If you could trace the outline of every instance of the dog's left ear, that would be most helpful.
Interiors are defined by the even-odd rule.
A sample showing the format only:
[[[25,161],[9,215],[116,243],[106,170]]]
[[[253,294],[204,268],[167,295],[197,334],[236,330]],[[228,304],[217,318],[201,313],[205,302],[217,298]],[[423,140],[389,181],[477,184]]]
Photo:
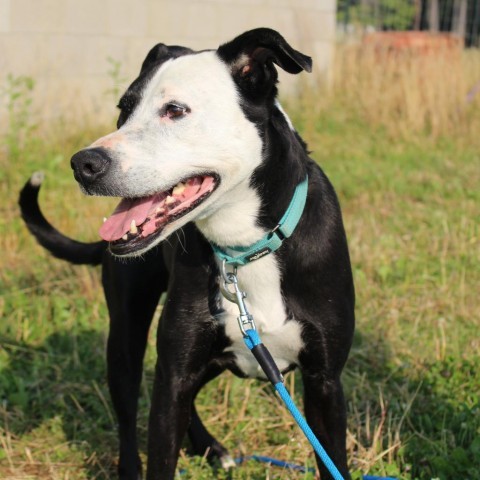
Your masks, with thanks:
[[[218,48],[217,53],[231,68],[232,76],[239,87],[246,93],[255,96],[267,94],[275,84],[277,80],[277,72],[273,64],[277,65],[288,73],[297,74],[304,70],[311,73],[312,65],[311,58],[293,49],[277,31],[267,28],[258,28],[246,32]]]

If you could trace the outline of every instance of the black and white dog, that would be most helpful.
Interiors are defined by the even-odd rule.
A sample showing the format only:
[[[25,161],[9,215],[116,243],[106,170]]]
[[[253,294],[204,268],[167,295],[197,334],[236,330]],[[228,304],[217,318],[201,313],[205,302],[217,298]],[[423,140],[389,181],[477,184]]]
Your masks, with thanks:
[[[71,162],[75,177],[86,194],[123,197],[115,212],[105,221],[100,231],[103,241],[87,245],[68,239],[52,227],[41,214],[37,201],[39,182],[34,179],[23,189],[20,200],[23,218],[39,242],[56,256],[77,263],[103,264],[103,282],[110,315],[110,328],[107,351],[109,388],[119,424],[120,449],[119,478],[131,480],[142,477],[136,437],[137,401],[147,334],[161,292],[168,291],[158,330],[158,354],[149,424],[147,479],[173,479],[182,438],[188,433],[196,453],[220,460],[225,467],[232,461],[227,452],[204,427],[195,409],[194,398],[202,386],[228,368],[239,376],[264,378],[252,354],[246,349],[236,319],[239,311],[220,294],[220,264],[212,250],[212,243],[224,249],[252,245],[275,227],[289,205],[296,186],[308,176],[308,192],[305,208],[296,229],[278,250],[238,268],[238,283],[248,294],[247,302],[261,336],[283,373],[299,366],[304,383],[304,406],[307,420],[344,477],[349,478],[346,457],[346,412],[340,377],[351,345],[354,327],[354,291],[348,250],[339,205],[332,186],[320,168],[309,158],[306,147],[276,99],[277,66],[292,74],[311,70],[311,59],[292,48],[277,31],[261,28],[246,32],[215,50],[195,52],[183,47],[158,44],[146,56],[139,75],[119,101],[118,129],[74,155]],[[321,479],[332,478],[319,461]],[[115,257],[140,257],[137,261],[120,261]]]

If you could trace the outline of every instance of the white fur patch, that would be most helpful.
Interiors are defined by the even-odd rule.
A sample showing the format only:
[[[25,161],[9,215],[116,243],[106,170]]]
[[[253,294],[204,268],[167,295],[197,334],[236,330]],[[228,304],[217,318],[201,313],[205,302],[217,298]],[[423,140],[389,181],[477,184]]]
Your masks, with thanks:
[[[212,50],[192,55],[187,55],[165,62],[154,75],[143,91],[141,101],[127,122],[118,130],[96,141],[91,147],[101,146],[110,152],[121,172],[115,184],[108,186],[116,195],[126,197],[141,197],[168,189],[184,178],[212,172],[217,173],[221,180],[219,186],[211,196],[191,212],[167,225],[163,232],[151,246],[158,243],[182,226],[200,216],[211,215],[232,201],[225,194],[239,196],[248,182],[252,171],[262,162],[262,143],[255,125],[248,121],[241,108],[239,96],[227,65]],[[168,102],[177,102],[187,106],[189,111],[184,118],[174,120],[160,116],[159,112]],[[254,192],[250,192],[249,202],[258,205]],[[248,223],[246,230],[253,229],[255,236],[254,217]]]
[[[38,171],[33,173],[30,179],[30,184],[34,187],[39,187],[43,182],[45,178],[45,175],[43,171]]]
[[[298,364],[298,355],[303,346],[300,323],[294,320],[286,320],[286,314],[280,286],[280,271],[274,255],[269,255],[263,258],[248,264],[238,269],[237,275],[240,289],[247,292],[247,296],[245,300],[249,313],[254,317],[255,324],[261,339],[272,355],[281,372],[290,366]],[[226,334],[234,343],[225,351],[234,352],[237,366],[249,377],[265,378],[264,374],[254,357],[245,344],[237,320],[239,313],[237,305],[222,298],[222,305],[225,311],[220,321],[224,322]]]
[[[256,222],[260,207],[260,200],[256,191],[249,186],[249,178],[248,178],[226,193],[221,200],[221,206],[214,205],[211,212],[207,209],[200,217],[196,219],[196,224],[208,240],[221,246],[243,246],[253,244],[265,234],[264,230],[257,226]]]
[[[283,108],[277,98],[275,101],[275,104],[278,110],[282,113],[286,120],[289,127],[292,131],[295,131],[295,129],[292,122],[290,118]]]

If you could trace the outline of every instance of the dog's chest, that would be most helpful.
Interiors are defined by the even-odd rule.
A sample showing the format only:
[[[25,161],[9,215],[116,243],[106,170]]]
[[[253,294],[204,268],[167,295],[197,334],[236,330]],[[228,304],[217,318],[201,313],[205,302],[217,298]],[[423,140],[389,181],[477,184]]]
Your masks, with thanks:
[[[273,254],[260,260],[255,261],[238,269],[237,275],[240,289],[248,294],[245,300],[248,311],[254,318],[255,324],[261,339],[272,355],[280,370],[283,371],[298,363],[298,355],[302,347],[301,332],[301,325],[294,319],[288,319],[281,290],[280,270]],[[224,351],[234,353],[236,366],[248,377],[266,378],[255,359],[244,343],[243,336],[238,324],[237,319],[239,312],[237,305],[222,297],[222,306],[224,310],[217,318],[224,326],[226,335],[232,343]]]

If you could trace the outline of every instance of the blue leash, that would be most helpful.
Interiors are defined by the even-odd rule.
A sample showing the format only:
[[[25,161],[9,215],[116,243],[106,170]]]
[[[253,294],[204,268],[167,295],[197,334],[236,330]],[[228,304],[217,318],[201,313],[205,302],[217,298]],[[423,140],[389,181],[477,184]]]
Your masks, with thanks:
[[[253,317],[248,311],[244,301],[246,294],[239,287],[235,268],[233,272],[228,272],[224,269],[227,261],[223,260],[222,274],[224,281],[222,292],[226,299],[238,305],[240,315],[237,318],[246,346],[252,353],[261,367],[268,379],[272,384],[294,419],[309,441],[316,453],[332,476],[334,480],[344,480],[344,478],[309,426],[307,422],[298,409],[289,394],[283,382],[283,377],[270,353],[261,340],[256,329]],[[253,456],[249,458],[285,467],[291,468],[290,464],[265,457]],[[383,477],[363,476],[364,480],[375,480]],[[229,284],[233,286],[233,292],[228,288]],[[292,467],[297,470],[297,466]]]
[[[271,457],[258,455],[247,455],[249,456],[238,457],[233,460],[237,464],[241,464],[244,462],[252,460],[257,462],[275,466],[280,468],[287,469],[300,472],[301,473],[309,473],[316,474],[316,469],[312,467],[307,467],[276,459]],[[376,476],[364,475],[361,480],[397,480],[396,478],[390,477],[380,477]],[[186,470],[179,470],[180,475],[187,473]]]
[[[240,464],[245,461],[252,460],[262,463],[264,463],[282,468],[301,472],[302,473],[314,473],[316,472],[315,468],[307,467],[300,465],[293,464],[285,461],[280,460],[265,456],[255,455],[251,455],[249,456],[241,457],[234,459],[235,463]]]
[[[253,317],[248,311],[244,301],[246,294],[239,287],[235,268],[233,272],[226,272],[225,268],[226,262],[224,259],[223,263],[222,274],[224,281],[222,292],[226,299],[237,304],[240,314],[237,318],[246,345],[252,353],[261,367],[268,379],[273,385],[288,409],[301,429],[304,433],[319,457],[335,480],[344,480],[336,466],[320,443],[304,418],[295,405],[283,383],[283,377],[270,353],[261,340],[256,329]],[[228,285],[232,285],[234,290],[233,292],[229,290]]]
[[[288,392],[282,380],[273,383],[276,390],[298,425],[334,479],[335,480],[345,480],[309,426],[307,422],[296,406]],[[273,359],[261,340],[256,330],[248,329],[245,333],[244,341],[246,345],[254,355],[271,382],[278,380],[274,377],[272,381],[271,364],[264,369],[264,363],[268,363],[272,362],[276,369]],[[268,457],[254,455],[247,458],[281,467],[300,471],[304,473],[308,472],[315,473],[315,469],[301,466],[278,460]],[[391,477],[363,476],[363,480],[397,480]],[[264,351],[260,354],[253,350],[257,347]],[[281,377],[280,371],[278,374]]]
[[[325,450],[296,406],[284,385],[282,376],[269,352],[262,342],[256,330],[252,329],[245,330],[244,340],[246,345],[252,352],[262,368],[295,420],[298,425],[305,435],[319,457],[335,480],[345,480]]]
[[[265,456],[255,455],[251,455],[249,456],[241,457],[234,459],[235,463],[240,464],[245,461],[252,460],[262,463],[264,463],[282,468],[285,468],[291,470],[298,471],[302,473],[316,473],[316,469],[311,467],[307,467],[280,460]],[[364,480],[397,480],[396,478],[390,477],[382,477],[367,475],[363,475],[362,478]]]

